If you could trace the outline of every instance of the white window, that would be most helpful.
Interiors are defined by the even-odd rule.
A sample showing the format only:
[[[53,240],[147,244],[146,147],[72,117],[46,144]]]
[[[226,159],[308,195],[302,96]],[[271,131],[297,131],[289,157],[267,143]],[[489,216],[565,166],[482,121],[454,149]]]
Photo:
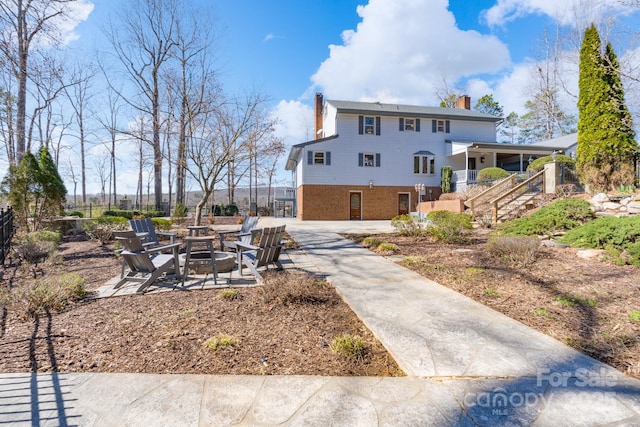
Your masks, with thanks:
[[[437,123],[437,132],[441,132],[444,133],[445,131],[445,121],[443,120],[438,120]]]
[[[375,117],[365,116],[364,119],[364,133],[367,134],[371,134],[371,135],[375,134]]]
[[[415,125],[415,119],[410,118],[406,118],[404,121],[404,130],[407,131],[414,131],[416,130]]]
[[[315,151],[313,154],[313,164],[316,165],[324,165],[325,163],[325,152],[319,151]]]
[[[435,174],[435,157],[433,156],[416,155],[414,158],[414,174],[433,175]]]
[[[371,153],[365,153],[363,159],[364,159],[363,164],[363,166],[368,167],[374,167],[375,165],[375,154]]]

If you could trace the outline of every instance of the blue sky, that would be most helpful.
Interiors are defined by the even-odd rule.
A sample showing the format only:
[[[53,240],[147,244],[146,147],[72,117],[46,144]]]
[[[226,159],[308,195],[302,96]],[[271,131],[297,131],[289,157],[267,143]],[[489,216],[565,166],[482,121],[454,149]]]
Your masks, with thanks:
[[[437,93],[445,84],[459,93],[470,94],[473,106],[480,96],[490,93],[504,106],[505,115],[512,111],[523,112],[524,101],[531,98],[532,73],[543,30],[560,28],[572,35],[579,45],[582,28],[593,21],[600,24],[601,32],[612,40],[620,59],[631,69],[640,63],[638,8],[622,7],[619,0],[186,0],[212,21],[218,36],[215,45],[216,62],[225,91],[232,94],[257,89],[268,97],[270,109],[279,120],[278,133],[287,146],[312,139],[312,101],[314,92],[321,92],[329,99],[391,102],[426,105],[438,105]],[[109,16],[127,5],[127,0],[81,0],[85,6],[85,17],[79,13],[79,25],[73,31],[77,40],[70,43],[71,55],[79,52],[84,55],[99,46],[104,48],[101,32]],[[577,93],[577,59],[574,52],[563,52],[564,66],[563,77],[570,92]],[[627,98],[631,110],[637,113],[640,90],[629,84]],[[568,109],[575,108],[575,99],[568,95],[562,99]],[[132,174],[129,191],[133,192],[136,180]],[[288,178],[283,170],[280,179]]]

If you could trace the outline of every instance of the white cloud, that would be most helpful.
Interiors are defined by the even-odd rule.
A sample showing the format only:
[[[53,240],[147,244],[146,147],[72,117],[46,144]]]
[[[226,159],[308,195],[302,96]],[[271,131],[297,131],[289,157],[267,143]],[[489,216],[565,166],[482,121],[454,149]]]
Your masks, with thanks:
[[[263,42],[267,42],[274,39],[275,37],[273,33],[270,33],[268,34],[264,37]]]
[[[622,5],[619,0],[498,0],[497,4],[484,12],[483,17],[490,26],[501,25],[506,23],[531,14],[542,14],[547,15],[562,25],[568,25],[582,27],[592,22],[600,22],[604,19],[609,19],[617,15],[629,12],[629,8]]]
[[[271,113],[278,121],[275,128],[275,136],[281,139],[287,148],[294,144],[313,139],[313,112],[312,108],[298,101],[289,101],[281,100]]]
[[[449,82],[455,82],[462,78],[484,73],[496,73],[510,63],[508,47],[496,37],[458,29],[453,14],[447,10],[448,0],[396,0],[392,1],[370,0],[368,5],[358,7],[357,12],[362,19],[355,30],[344,31],[342,35],[343,45],[330,45],[330,56],[320,66],[312,78],[314,85],[321,88],[328,98],[354,100],[413,103],[428,105],[436,103],[435,88],[445,79]]]

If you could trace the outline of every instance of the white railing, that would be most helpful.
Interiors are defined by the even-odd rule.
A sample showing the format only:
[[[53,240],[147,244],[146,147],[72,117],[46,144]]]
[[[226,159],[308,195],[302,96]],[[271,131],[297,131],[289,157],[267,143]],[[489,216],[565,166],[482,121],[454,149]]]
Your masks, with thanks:
[[[465,183],[469,184],[471,183],[475,183],[477,179],[478,170],[471,170],[467,169],[463,170],[453,171],[453,182],[460,183]]]

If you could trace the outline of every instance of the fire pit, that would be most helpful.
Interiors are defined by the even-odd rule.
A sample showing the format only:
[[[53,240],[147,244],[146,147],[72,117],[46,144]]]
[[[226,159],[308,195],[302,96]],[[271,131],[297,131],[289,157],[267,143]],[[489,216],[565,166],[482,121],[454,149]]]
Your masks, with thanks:
[[[207,251],[200,251],[196,252],[191,252],[189,263],[190,264],[189,269],[197,274],[212,274],[211,259],[211,253]],[[235,257],[233,253],[219,252],[214,252],[214,260],[216,267],[218,273],[223,273],[231,271],[235,265]],[[180,259],[181,267],[184,267],[184,265],[186,254],[181,254]]]

